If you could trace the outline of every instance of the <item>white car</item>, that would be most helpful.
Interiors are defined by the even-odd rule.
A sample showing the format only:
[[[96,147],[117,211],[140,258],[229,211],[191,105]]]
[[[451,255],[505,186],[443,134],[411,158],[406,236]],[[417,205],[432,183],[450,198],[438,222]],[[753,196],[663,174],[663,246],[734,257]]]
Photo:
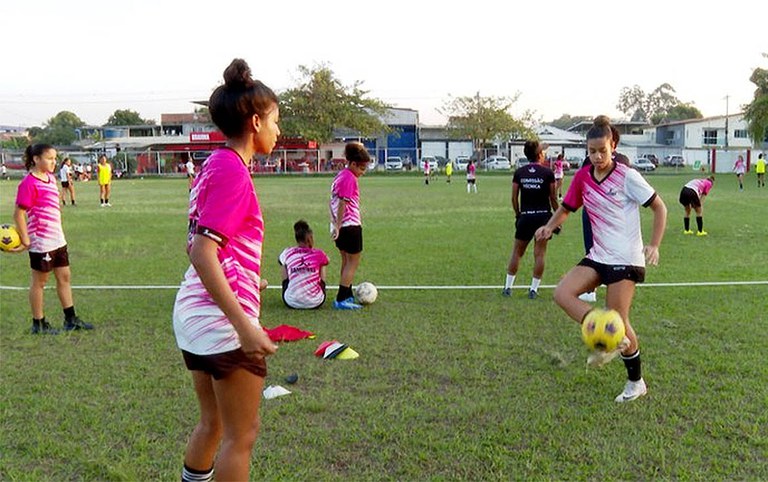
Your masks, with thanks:
[[[637,159],[632,163],[632,167],[640,171],[644,171],[648,172],[653,171],[657,168],[650,159],[644,158],[642,157]]]
[[[454,161],[454,166],[457,171],[466,171],[468,165],[470,160],[470,156],[457,156]]]
[[[385,165],[385,170],[394,170],[398,171],[403,169],[403,165],[402,158],[398,156],[391,156],[386,158]]]
[[[438,169],[439,164],[436,158],[432,156],[426,156],[422,157],[419,163],[419,170],[424,171],[424,163],[427,162],[429,163],[429,167],[430,173],[436,173]]]
[[[492,156],[483,160],[483,164],[487,170],[507,170],[511,169],[511,162],[506,157],[500,156]]]

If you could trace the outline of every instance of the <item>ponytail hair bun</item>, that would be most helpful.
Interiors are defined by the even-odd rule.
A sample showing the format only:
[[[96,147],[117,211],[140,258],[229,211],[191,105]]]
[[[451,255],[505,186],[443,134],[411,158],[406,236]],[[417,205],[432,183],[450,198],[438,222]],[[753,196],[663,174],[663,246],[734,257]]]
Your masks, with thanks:
[[[253,79],[251,69],[243,59],[235,58],[225,70],[223,76],[225,84],[228,87],[236,89],[246,89],[252,87],[255,83]]]
[[[599,115],[593,120],[593,124],[586,136],[587,140],[608,137],[616,144],[618,143],[618,131],[611,125],[609,117],[603,115]]]

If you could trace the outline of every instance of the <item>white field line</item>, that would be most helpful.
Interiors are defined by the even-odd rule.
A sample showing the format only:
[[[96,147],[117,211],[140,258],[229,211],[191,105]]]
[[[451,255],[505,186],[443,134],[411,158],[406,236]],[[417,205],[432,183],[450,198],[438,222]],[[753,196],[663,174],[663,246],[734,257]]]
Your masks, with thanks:
[[[502,285],[430,285],[416,286],[394,285],[377,285],[378,290],[492,290],[503,289]],[[641,283],[636,286],[641,287],[693,287],[716,286],[739,286],[768,285],[768,280],[756,280],[752,281],[733,281],[699,282],[651,283]],[[79,286],[73,285],[71,289],[82,290],[165,290],[178,289],[180,285],[85,285]],[[4,286],[0,285],[0,291],[17,291],[28,290],[29,287]],[[528,285],[513,286],[513,289],[529,289]],[[557,285],[541,285],[540,288],[551,289]],[[338,286],[327,286],[326,288],[332,290],[338,290]],[[46,289],[55,289],[55,283],[51,283]],[[283,287],[279,286],[268,286],[268,289],[279,289]]]

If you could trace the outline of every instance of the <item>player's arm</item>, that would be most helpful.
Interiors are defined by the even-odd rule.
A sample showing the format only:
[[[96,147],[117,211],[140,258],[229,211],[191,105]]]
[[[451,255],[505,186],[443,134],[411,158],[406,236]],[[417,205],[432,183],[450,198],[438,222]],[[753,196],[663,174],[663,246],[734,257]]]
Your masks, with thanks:
[[[519,195],[519,184],[513,181],[512,187],[512,191],[511,200],[513,209],[515,213],[515,217],[517,218],[520,216]]]
[[[190,260],[201,280],[205,288],[233,326],[237,333],[243,350],[247,355],[265,356],[275,353],[277,347],[269,338],[266,332],[253,326],[229,285],[217,256],[218,243],[207,236],[196,234],[193,240],[189,255]]]
[[[535,233],[535,240],[540,241],[547,240],[551,238],[555,229],[563,224],[570,212],[561,205],[560,205],[547,223],[547,224],[537,229]]]
[[[553,182],[549,184],[550,194],[550,204],[552,208],[553,211],[557,211],[559,204],[557,198],[556,188],[556,184],[557,183]]]
[[[30,244],[26,216],[26,210],[17,205],[15,206],[13,217],[15,226],[20,238],[21,244],[17,247],[11,250],[11,252],[19,252],[28,249]]]
[[[650,243],[644,249],[644,253],[648,264],[653,265],[658,265],[659,259],[659,247],[662,240],[666,225],[667,213],[666,205],[657,194],[654,199],[648,207],[653,211],[654,216],[652,234]]]
[[[335,240],[338,238],[339,232],[341,228],[341,225],[343,221],[343,216],[346,209],[347,202],[345,198],[340,198],[335,218],[334,229],[332,235],[332,239]]]

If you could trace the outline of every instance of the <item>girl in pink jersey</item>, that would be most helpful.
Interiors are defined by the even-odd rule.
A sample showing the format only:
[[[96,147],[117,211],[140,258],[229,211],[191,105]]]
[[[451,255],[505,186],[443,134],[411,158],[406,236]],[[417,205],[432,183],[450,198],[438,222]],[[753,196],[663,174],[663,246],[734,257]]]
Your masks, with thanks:
[[[738,155],[738,157],[734,165],[733,171],[736,174],[739,185],[739,190],[743,192],[743,178],[746,172],[746,164],[742,155]]]
[[[632,401],[648,392],[642,376],[638,339],[630,323],[630,310],[636,284],[644,281],[645,263],[659,264],[659,248],[666,224],[666,206],[654,190],[638,172],[612,159],[613,152],[611,126],[607,117],[599,115],[586,135],[590,164],[577,171],[561,205],[548,223],[536,231],[536,239],[548,239],[570,214],[582,206],[588,211],[594,239],[594,243],[584,259],[567,273],[555,290],[555,300],[571,318],[580,324],[593,307],[578,298],[579,294],[590,291],[602,284],[607,285],[606,306],[619,312],[624,321],[627,339],[620,349],[628,375],[628,380],[622,393],[615,398],[617,402]],[[654,214],[653,231],[650,244],[644,247],[640,227],[639,206],[650,207]],[[617,353],[600,353],[590,355],[589,363],[599,365],[608,361]]]
[[[259,430],[259,410],[266,372],[265,356],[275,353],[277,348],[260,325],[260,270],[264,224],[249,168],[255,154],[270,154],[280,134],[278,98],[270,88],[252,77],[250,67],[241,59],[234,59],[224,72],[224,83],[215,90],[208,101],[211,118],[227,139],[225,147],[217,150],[205,161],[190,194],[188,253],[191,263],[177,296],[174,308],[173,323],[177,342],[192,377],[200,408],[200,419],[188,441],[182,474],[182,481],[213,481],[214,459],[217,480],[248,480],[251,451]]]
[[[347,167],[338,173],[334,179],[331,189],[330,211],[331,221],[331,236],[340,252],[341,258],[341,269],[339,287],[337,297],[333,304],[333,309],[350,310],[362,309],[362,305],[355,303],[352,287],[355,273],[359,265],[363,246],[362,226],[359,201],[358,178],[364,174],[371,159],[363,144],[359,142],[350,142],[345,147],[345,157],[348,162]]]
[[[690,214],[692,208],[696,213],[697,231],[697,236],[706,236],[707,232],[703,230],[703,210],[702,205],[705,198],[712,189],[715,178],[714,175],[704,179],[695,179],[690,181],[682,188],[679,198],[679,202],[685,208],[684,225],[684,234],[694,234],[690,227]]]
[[[282,292],[283,301],[288,307],[296,309],[317,309],[324,303],[326,295],[325,268],[330,261],[327,256],[322,250],[314,248],[313,232],[306,221],[300,220],[294,224],[294,232],[297,245],[283,250],[278,258],[283,273]]]
[[[21,245],[13,251],[19,252],[28,249],[32,274],[29,296],[33,320],[32,333],[58,334],[46,320],[44,314],[44,288],[52,270],[56,279],[58,296],[65,315],[64,327],[65,331],[93,329],[93,325],[82,321],[75,312],[71,287],[71,274],[66,241],[62,228],[58,186],[54,174],[57,151],[51,146],[44,143],[27,146],[24,157],[26,167],[29,172],[18,186],[14,216],[14,221],[21,239]]]
[[[556,191],[558,200],[562,200],[562,188],[564,173],[564,155],[561,151],[558,155],[553,164],[553,170],[555,178],[555,191]]]

